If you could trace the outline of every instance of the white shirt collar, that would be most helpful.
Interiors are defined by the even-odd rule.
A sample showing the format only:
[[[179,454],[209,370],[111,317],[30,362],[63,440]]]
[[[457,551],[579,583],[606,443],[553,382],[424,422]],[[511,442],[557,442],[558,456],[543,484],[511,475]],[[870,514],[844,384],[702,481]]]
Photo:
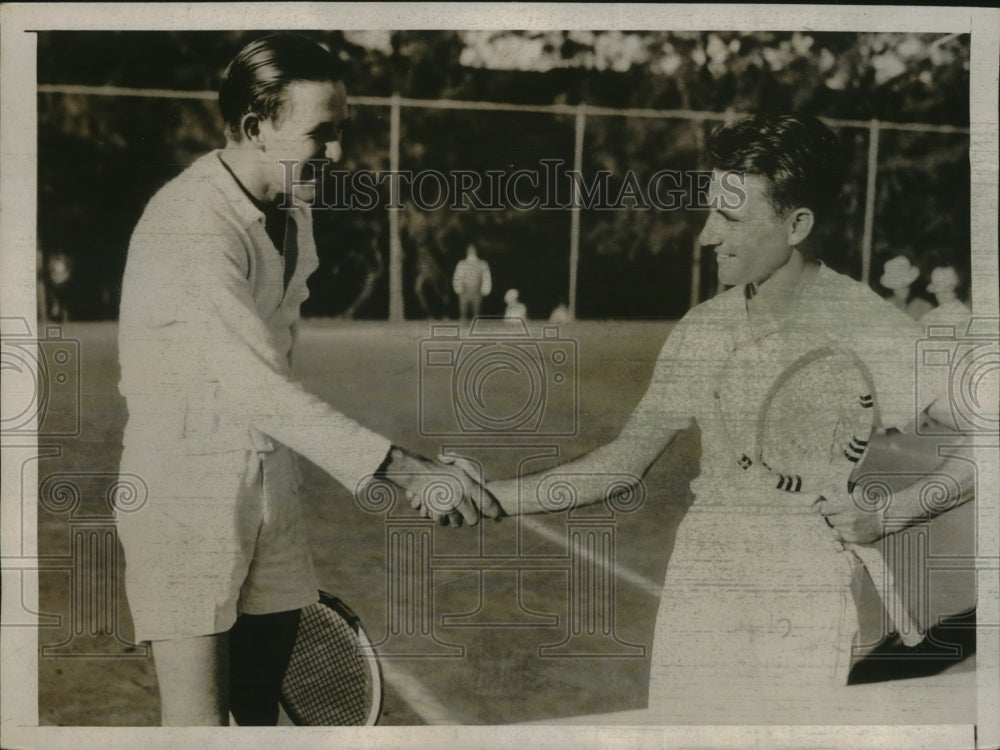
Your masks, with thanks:
[[[246,225],[259,221],[263,222],[265,218],[264,213],[253,203],[221,160],[220,156],[222,149],[216,149],[207,154],[198,161],[204,166],[204,171],[207,178],[226,198],[237,217]]]

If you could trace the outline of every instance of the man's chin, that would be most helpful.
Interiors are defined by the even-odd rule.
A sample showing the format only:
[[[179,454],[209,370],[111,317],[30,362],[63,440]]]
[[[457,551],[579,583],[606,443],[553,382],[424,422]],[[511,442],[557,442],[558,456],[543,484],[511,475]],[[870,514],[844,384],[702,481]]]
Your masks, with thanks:
[[[293,197],[296,203],[300,204],[311,205],[314,203],[316,196],[316,188],[313,183],[296,185],[293,190]]]
[[[721,285],[728,286],[736,286],[745,282],[735,274],[725,272],[720,269],[717,275],[718,280]]]

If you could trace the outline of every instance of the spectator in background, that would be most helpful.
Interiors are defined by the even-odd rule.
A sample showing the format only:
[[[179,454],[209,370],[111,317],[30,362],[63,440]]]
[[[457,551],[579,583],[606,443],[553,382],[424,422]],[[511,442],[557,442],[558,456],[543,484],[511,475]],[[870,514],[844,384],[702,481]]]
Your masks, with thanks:
[[[962,328],[971,318],[972,312],[970,308],[958,298],[956,289],[961,285],[961,277],[953,265],[935,267],[931,273],[931,279],[927,288],[928,292],[934,295],[937,301],[937,306],[927,312],[919,319],[922,324],[951,324]]]
[[[37,317],[40,322],[48,322],[48,306],[46,288],[45,263],[44,254],[40,248],[36,250],[36,309]]]
[[[64,322],[69,319],[68,295],[72,276],[72,260],[63,253],[56,253],[49,258],[46,265],[47,277],[47,291],[48,319],[57,322]]]
[[[884,287],[892,291],[890,300],[897,308],[906,313],[915,320],[919,320],[932,307],[931,303],[913,292],[912,285],[918,279],[920,272],[905,255],[899,255],[892,258],[885,263],[882,276],[879,283]]]
[[[488,263],[478,257],[475,246],[470,243],[466,251],[466,257],[457,264],[453,277],[453,288],[459,299],[459,316],[461,321],[479,316],[482,298],[489,295],[492,289],[492,279]]]
[[[504,296],[504,300],[507,306],[505,312],[504,319],[508,322],[514,322],[527,319],[527,310],[525,305],[519,301],[519,293],[517,289],[509,289]]]
[[[447,280],[445,275],[430,249],[421,243],[416,249],[416,276],[413,289],[424,313],[427,317],[438,319],[447,314],[448,295],[445,287]]]
[[[568,307],[565,303],[560,303],[552,312],[549,319],[549,322],[554,324],[561,325],[570,323],[574,319]]]

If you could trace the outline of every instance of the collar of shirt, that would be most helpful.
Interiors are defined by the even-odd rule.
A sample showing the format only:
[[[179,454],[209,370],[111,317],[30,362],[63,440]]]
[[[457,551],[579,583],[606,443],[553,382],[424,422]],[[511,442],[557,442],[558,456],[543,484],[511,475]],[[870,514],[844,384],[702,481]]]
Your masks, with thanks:
[[[202,161],[205,167],[205,178],[223,194],[238,219],[243,223],[244,227],[256,221],[263,222],[265,215],[249,198],[221,159],[221,148],[208,153]]]

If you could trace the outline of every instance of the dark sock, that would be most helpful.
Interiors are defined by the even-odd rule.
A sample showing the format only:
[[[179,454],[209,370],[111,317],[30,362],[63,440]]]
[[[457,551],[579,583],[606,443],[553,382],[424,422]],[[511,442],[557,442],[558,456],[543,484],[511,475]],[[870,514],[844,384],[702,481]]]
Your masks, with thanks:
[[[281,684],[293,646],[301,610],[261,615],[240,615],[229,634],[230,672],[230,710],[240,726],[274,726],[278,719],[278,704]]]

